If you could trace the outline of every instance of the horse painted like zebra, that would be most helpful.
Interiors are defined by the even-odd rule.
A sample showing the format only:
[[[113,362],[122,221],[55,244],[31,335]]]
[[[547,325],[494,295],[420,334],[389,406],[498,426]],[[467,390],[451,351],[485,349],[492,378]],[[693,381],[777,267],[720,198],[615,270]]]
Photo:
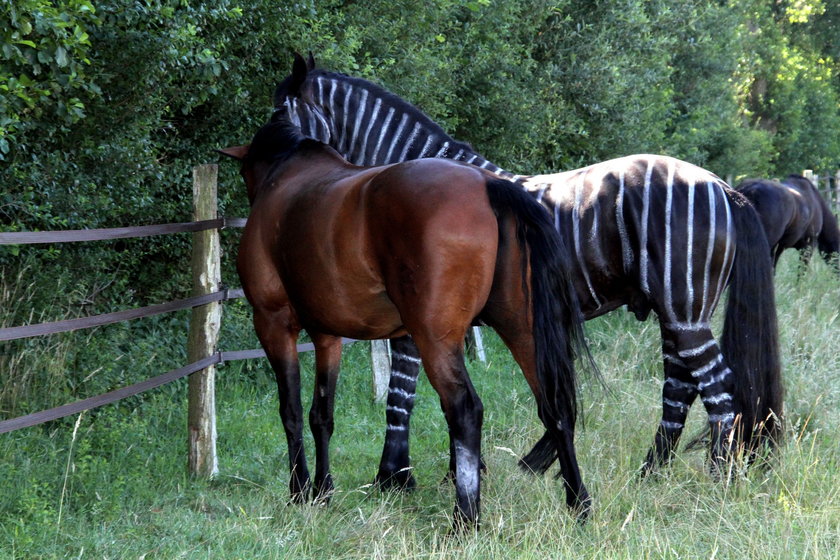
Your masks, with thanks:
[[[782,181],[766,179],[746,179],[736,187],[753,205],[760,216],[776,265],[784,249],[794,248],[799,251],[801,261],[806,267],[816,246],[824,260],[840,274],[840,231],[837,220],[826,201],[810,180],[800,175],[792,174]]]
[[[713,174],[691,164],[664,156],[634,155],[555,175],[518,176],[497,166],[475,152],[468,144],[456,141],[419,110],[393,94],[365,80],[316,68],[311,54],[307,60],[296,54],[291,74],[276,87],[275,108],[288,108],[303,134],[329,144],[354,164],[374,165],[427,157],[443,157],[467,162],[520,183],[544,204],[575,253],[572,274],[586,320],[625,305],[642,321],[654,310],[659,319],[665,375],[662,397],[663,414],[642,470],[643,474],[669,461],[684,427],[690,406],[699,394],[706,409],[712,434],[711,455],[713,470],[740,443],[751,449],[763,442],[772,446],[781,433],[782,393],[772,267],[769,249],[756,213],[748,201]],[[376,480],[383,486],[413,487],[408,450],[408,431],[420,362],[410,338],[392,339],[392,368],[386,413],[386,439]],[[551,438],[547,433],[521,461],[522,467],[544,473],[558,456]],[[729,291],[721,343],[714,338],[709,321],[727,284]]]

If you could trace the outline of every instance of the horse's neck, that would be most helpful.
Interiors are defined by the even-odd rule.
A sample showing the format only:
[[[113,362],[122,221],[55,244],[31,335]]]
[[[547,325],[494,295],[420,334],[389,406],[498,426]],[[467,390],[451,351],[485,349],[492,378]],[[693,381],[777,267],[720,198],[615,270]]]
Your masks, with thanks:
[[[518,176],[499,167],[476,152],[468,145],[451,138],[416,108],[407,109],[390,102],[390,97],[377,90],[369,89],[334,76],[324,75],[317,78],[313,86],[312,105],[322,110],[317,112],[305,104],[294,101],[297,121],[304,134],[328,143],[352,163],[366,166],[387,164],[429,157],[441,157],[469,163],[488,170],[504,178],[516,180]]]

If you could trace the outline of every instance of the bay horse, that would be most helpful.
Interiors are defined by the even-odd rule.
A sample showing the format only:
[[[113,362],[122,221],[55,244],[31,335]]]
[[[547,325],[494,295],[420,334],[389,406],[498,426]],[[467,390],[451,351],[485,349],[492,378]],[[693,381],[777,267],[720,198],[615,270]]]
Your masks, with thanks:
[[[670,157],[643,154],[603,162],[585,168],[551,175],[524,176],[502,169],[476,152],[470,145],[454,139],[426,115],[401,98],[369,81],[317,68],[311,53],[307,60],[296,53],[291,74],[277,86],[273,105],[288,108],[291,119],[305,135],[328,144],[356,164],[377,165],[421,158],[446,158],[466,162],[518,183],[546,207],[559,233],[573,249],[572,276],[586,320],[625,306],[643,321],[653,310],[659,319],[665,377],[662,394],[662,417],[642,469],[642,475],[670,461],[693,402],[699,394],[707,412],[713,436],[710,451],[713,468],[728,456],[734,446],[754,449],[765,443],[772,446],[781,435],[782,389],[772,263],[757,214],[746,199],[709,171]],[[414,344],[407,338],[392,339],[392,368],[386,413],[387,428],[384,448],[376,480],[384,486],[413,487],[408,448],[409,422],[420,364]],[[557,457],[552,435],[547,433],[520,462],[528,471],[545,472]],[[711,331],[711,317],[726,286],[729,294],[720,344]]]
[[[308,499],[311,482],[304,451],[297,338],[304,328],[315,345],[315,393],[308,420],[315,440],[316,469],[312,488],[316,499],[327,500],[334,489],[329,467],[329,441],[333,431],[334,394],[339,370],[342,337],[379,339],[410,334],[418,347],[429,380],[437,392],[449,429],[456,488],[455,525],[476,523],[480,504],[480,443],[483,407],[465,368],[462,343],[469,326],[477,320],[494,328],[513,354],[537,400],[539,416],[559,451],[568,506],[585,517],[592,501],[582,481],[574,449],[576,410],[575,353],[585,349],[580,312],[568,272],[572,257],[542,207],[516,185],[464,163],[429,159],[377,167],[352,166],[330,147],[302,135],[282,108],[257,132],[250,144],[220,151],[239,160],[251,207],[239,248],[237,268],[247,298],[254,310],[254,328],[276,375],[282,422],[287,436],[291,499],[298,502]]]
[[[750,201],[757,210],[770,246],[775,266],[784,250],[794,248],[799,251],[802,264],[807,267],[815,246],[819,250],[824,260],[840,275],[840,231],[837,220],[826,201],[810,180],[800,175],[792,174],[782,181],[767,179],[746,179],[735,188]]]

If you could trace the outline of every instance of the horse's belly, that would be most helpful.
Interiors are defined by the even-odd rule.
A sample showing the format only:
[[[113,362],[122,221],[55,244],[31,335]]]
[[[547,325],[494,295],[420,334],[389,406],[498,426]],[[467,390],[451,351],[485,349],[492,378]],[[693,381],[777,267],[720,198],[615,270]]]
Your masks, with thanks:
[[[404,334],[401,317],[397,309],[385,292],[384,287],[368,286],[363,289],[353,289],[339,282],[331,282],[322,277],[320,284],[316,279],[300,280],[306,282],[306,290],[291,290],[291,302],[304,328],[332,335],[358,339],[381,339]]]

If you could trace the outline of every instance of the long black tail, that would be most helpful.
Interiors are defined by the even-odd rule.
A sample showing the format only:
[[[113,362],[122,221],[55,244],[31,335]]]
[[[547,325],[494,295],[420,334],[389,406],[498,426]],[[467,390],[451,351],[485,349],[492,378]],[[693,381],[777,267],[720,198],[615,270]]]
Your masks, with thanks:
[[[818,235],[817,244],[819,250],[824,260],[840,275],[840,227],[838,227],[838,221],[825,199],[817,191],[823,217],[822,228]]]
[[[753,449],[763,442],[772,447],[782,436],[783,394],[777,320],[773,280],[773,266],[768,245],[758,216],[751,204],[740,193],[729,191],[737,239],[737,247],[733,268],[730,276],[728,298],[721,341],[721,350],[736,379],[735,399],[736,411],[741,413],[740,438]]]
[[[572,255],[570,249],[555,230],[547,211],[519,186],[501,179],[488,179],[487,190],[490,203],[496,214],[501,216],[512,214],[516,221],[517,238],[523,254],[528,255],[531,272],[530,296],[533,318],[533,329],[538,377],[542,391],[541,414],[555,425],[559,422],[573,431],[577,416],[577,388],[574,364],[575,356],[591,358],[584,339],[582,315],[569,271]],[[527,289],[526,264],[523,260],[523,283]]]

